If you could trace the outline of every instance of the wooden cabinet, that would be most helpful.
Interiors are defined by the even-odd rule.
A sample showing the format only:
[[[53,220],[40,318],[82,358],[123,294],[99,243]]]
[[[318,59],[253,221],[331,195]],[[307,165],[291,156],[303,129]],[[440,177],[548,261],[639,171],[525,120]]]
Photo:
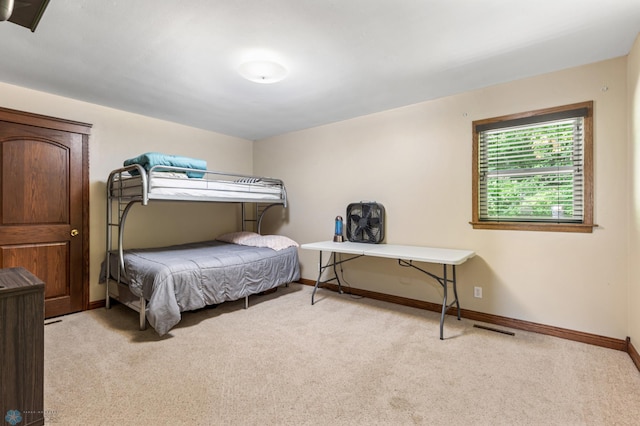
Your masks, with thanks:
[[[43,381],[44,369],[44,283],[23,267],[0,269],[0,420],[1,424],[34,425],[44,425]]]

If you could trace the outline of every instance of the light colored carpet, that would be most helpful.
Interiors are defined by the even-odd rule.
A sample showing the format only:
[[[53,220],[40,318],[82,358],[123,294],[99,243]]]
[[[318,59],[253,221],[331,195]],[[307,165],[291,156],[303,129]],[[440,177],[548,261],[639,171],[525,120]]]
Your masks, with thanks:
[[[155,425],[585,425],[637,425],[640,418],[640,374],[626,353],[542,335],[514,330],[515,337],[472,327],[475,322],[448,316],[445,323],[445,341],[438,340],[439,315],[416,309],[319,290],[314,307],[310,305],[311,287],[293,284],[270,295],[252,297],[247,311],[241,301],[183,315],[181,323],[162,339],[151,329],[137,330],[137,314],[122,305],[64,316],[61,322],[45,325],[45,404],[47,424],[80,425],[144,424]]]

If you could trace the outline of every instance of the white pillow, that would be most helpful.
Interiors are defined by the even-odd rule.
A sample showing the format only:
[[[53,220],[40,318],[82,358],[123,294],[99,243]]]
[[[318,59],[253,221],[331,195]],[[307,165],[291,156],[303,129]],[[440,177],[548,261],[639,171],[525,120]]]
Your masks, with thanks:
[[[244,244],[244,240],[245,241],[252,238],[259,237],[260,235],[254,232],[244,231],[240,231],[238,232],[234,232],[221,235],[216,238],[216,240],[235,244]]]
[[[267,247],[277,251],[290,247],[299,247],[299,244],[293,240],[285,236],[277,235],[265,235],[263,236],[259,235],[254,237],[243,240],[242,245],[247,245],[257,247]]]

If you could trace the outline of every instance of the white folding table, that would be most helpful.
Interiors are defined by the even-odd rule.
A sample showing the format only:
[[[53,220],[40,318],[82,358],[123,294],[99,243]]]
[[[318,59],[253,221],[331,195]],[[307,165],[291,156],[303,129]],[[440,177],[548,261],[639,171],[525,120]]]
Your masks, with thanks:
[[[476,255],[474,251],[466,250],[403,245],[385,244],[369,244],[365,243],[325,241],[303,244],[300,248],[319,251],[319,273],[312,293],[311,302],[313,306],[316,291],[321,284],[336,280],[340,292],[342,287],[336,269],[337,265],[365,256],[397,259],[400,266],[414,268],[435,279],[443,288],[443,299],[440,323],[440,339],[443,340],[443,328],[446,311],[455,304],[457,308],[457,316],[460,320],[460,307],[457,292],[456,267]],[[436,275],[413,264],[413,262],[420,262],[441,264],[443,268],[442,276]],[[334,277],[321,281],[322,275],[327,268],[333,268]],[[454,300],[448,304],[448,286],[451,282],[454,296]],[[345,259],[336,259],[336,253],[352,255],[352,257]],[[331,252],[327,264],[323,264],[323,252]],[[451,270],[451,279],[448,275],[448,266]]]

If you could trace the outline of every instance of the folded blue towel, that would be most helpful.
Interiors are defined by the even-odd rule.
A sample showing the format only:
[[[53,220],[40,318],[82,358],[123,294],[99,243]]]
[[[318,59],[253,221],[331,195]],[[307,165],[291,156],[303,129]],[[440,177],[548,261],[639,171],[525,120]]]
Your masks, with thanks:
[[[156,152],[149,152],[124,161],[124,166],[135,164],[139,164],[148,171],[155,166],[169,166],[194,169],[199,170],[207,170],[207,164],[205,160],[173,155],[164,154]],[[200,178],[204,176],[204,173],[188,171],[186,176],[193,178]],[[135,170],[131,172],[135,175]]]

